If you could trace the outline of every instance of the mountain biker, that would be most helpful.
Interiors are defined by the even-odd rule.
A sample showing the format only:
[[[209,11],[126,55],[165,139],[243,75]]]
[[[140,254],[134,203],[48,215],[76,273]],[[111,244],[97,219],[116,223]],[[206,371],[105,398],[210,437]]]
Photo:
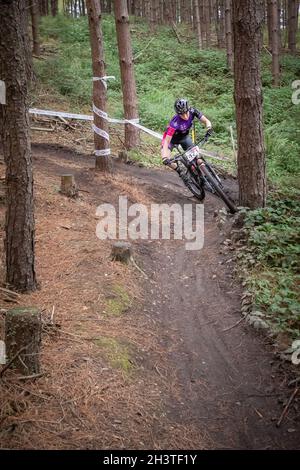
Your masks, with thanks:
[[[178,172],[179,176],[183,176],[186,170],[175,162],[171,163],[169,159],[172,151],[175,145],[181,145],[184,151],[186,150],[194,144],[189,134],[191,128],[195,117],[200,121],[206,125],[207,132],[210,136],[212,133],[212,124],[198,109],[189,106],[188,101],[183,98],[175,100],[174,107],[176,113],[170,121],[166,130],[163,135],[161,146],[161,152],[163,163],[169,166]]]

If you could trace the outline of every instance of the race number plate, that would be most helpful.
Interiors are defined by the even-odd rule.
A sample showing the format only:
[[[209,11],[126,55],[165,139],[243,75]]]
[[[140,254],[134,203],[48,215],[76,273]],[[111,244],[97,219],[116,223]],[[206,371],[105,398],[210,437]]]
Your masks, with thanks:
[[[187,151],[185,155],[189,162],[193,161],[197,156],[198,158],[199,152],[199,148],[200,147],[196,146],[191,149]]]

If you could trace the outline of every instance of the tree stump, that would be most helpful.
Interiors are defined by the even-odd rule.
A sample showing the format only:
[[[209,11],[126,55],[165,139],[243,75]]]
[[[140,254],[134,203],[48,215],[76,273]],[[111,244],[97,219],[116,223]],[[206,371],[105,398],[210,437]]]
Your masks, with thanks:
[[[77,189],[74,177],[72,174],[64,174],[66,175],[61,175],[61,187],[60,192],[66,196],[74,198],[78,196],[78,189]]]
[[[130,262],[132,254],[131,244],[126,242],[115,242],[112,247],[112,251],[111,256],[113,261],[119,261],[125,264],[127,264]]]
[[[127,163],[129,159],[128,158],[128,153],[125,151],[119,151],[118,154],[118,159],[123,162],[126,163]]]
[[[18,370],[24,375],[30,375],[40,373],[40,363],[39,356],[41,340],[41,332],[42,326],[41,319],[41,315],[38,309],[33,307],[18,307],[7,311],[5,322],[5,338],[7,362],[12,361],[11,367]]]

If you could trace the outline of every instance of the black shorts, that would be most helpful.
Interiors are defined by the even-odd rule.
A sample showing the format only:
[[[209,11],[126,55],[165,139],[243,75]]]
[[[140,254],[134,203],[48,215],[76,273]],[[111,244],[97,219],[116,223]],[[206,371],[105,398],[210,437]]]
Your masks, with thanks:
[[[173,150],[174,146],[177,145],[181,145],[183,149],[183,150],[187,150],[190,147],[194,145],[192,139],[189,134],[183,136],[179,135],[173,136],[169,145],[169,149],[172,150]]]

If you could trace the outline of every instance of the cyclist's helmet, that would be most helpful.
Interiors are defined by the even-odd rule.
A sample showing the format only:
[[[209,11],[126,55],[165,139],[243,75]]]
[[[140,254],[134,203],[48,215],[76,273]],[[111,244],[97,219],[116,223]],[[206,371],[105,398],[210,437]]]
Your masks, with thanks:
[[[175,102],[174,107],[177,114],[183,114],[187,112],[188,112],[189,108],[188,102],[186,99],[180,98],[182,99],[177,99]]]

